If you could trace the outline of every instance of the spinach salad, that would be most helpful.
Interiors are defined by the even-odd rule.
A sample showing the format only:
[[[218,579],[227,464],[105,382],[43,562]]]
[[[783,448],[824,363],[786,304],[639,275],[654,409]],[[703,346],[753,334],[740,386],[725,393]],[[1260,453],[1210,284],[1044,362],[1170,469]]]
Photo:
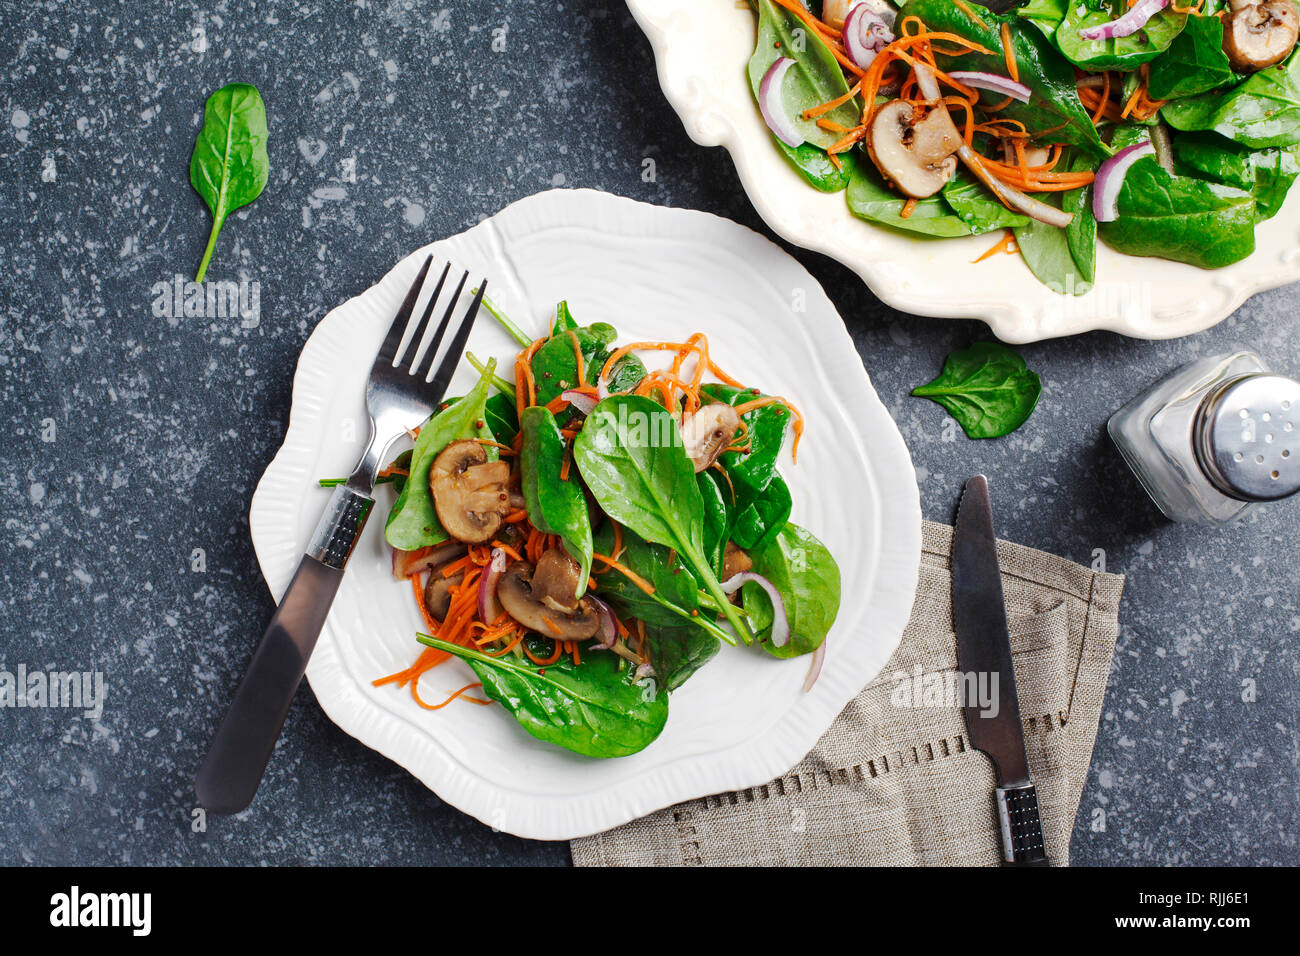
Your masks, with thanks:
[[[814,188],[845,193],[849,210],[859,218],[924,237],[941,238],[1002,232],[1002,239],[979,258],[1017,250],[1033,274],[1058,293],[1083,294],[1095,283],[1097,238],[1123,254],[1168,258],[1210,269],[1239,261],[1254,251],[1254,225],[1276,214],[1300,168],[1300,62],[1295,51],[1300,18],[1292,0],[1113,0],[1028,0],[1001,15],[971,0],[809,0],[754,0],[758,40],[747,70],[751,86],[776,147]]]
[[[816,680],[840,599],[839,569],[817,537],[789,521],[793,501],[777,460],[790,431],[795,459],[804,419],[792,402],[746,385],[718,367],[701,332],[681,342],[637,342],[620,346],[609,324],[580,325],[562,301],[545,335],[533,340],[485,298],[484,305],[519,344],[512,382],[497,374],[497,361],[465,355],[481,376],[469,393],[446,402],[417,432],[413,446],[379,476],[397,491],[385,525],[396,580],[408,582],[427,630],[416,638],[424,647],[412,666],[373,683],[406,687],[421,706],[436,710],[457,699],[500,704],[533,736],[590,757],[617,757],[641,751],[657,737],[667,720],[669,696],[726,644],[743,644],[779,659],[811,654],[805,690]],[[425,703],[418,688],[421,675],[452,657],[466,661],[478,679],[438,704]],[[649,370],[639,354],[657,354],[665,368]],[[481,686],[485,698],[465,694]]]

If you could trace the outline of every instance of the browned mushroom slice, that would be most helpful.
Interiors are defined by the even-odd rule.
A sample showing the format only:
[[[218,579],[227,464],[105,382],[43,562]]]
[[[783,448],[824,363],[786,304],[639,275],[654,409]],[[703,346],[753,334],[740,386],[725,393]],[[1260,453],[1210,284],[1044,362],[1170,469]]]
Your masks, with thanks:
[[[430,572],[424,588],[424,601],[426,609],[433,618],[440,622],[445,619],[451,600],[451,588],[460,584],[463,579],[464,573],[462,572],[448,576],[444,576],[442,567],[435,567]]]
[[[480,543],[490,540],[501,526],[510,506],[506,484],[509,477],[509,465],[502,461],[488,462],[484,445],[471,440],[461,440],[449,444],[436,458],[430,470],[430,487],[439,521],[450,536],[465,543]]]
[[[741,418],[732,406],[718,402],[704,405],[683,420],[681,427],[681,433],[687,456],[692,460],[695,472],[699,473],[710,467],[731,443],[741,425]]]
[[[869,154],[883,176],[907,196],[919,199],[928,197],[939,191],[954,174],[957,164],[956,152],[962,144],[962,140],[947,110],[941,107],[928,110],[923,115],[910,103],[897,98],[880,107],[871,123],[868,139]]]
[[[726,581],[738,574],[753,569],[753,562],[745,551],[728,541],[724,555],[722,580]]]
[[[534,598],[550,608],[563,614],[573,613],[579,601],[577,595],[581,579],[581,567],[562,548],[551,548],[543,553],[539,558],[532,576],[532,590]]]
[[[600,625],[599,614],[588,599],[580,600],[572,614],[558,612],[542,602],[534,590],[534,568],[528,561],[515,561],[506,569],[497,585],[497,597],[506,613],[518,623],[542,636],[562,640],[588,640],[598,633]]]
[[[1268,0],[1264,2],[1246,2],[1234,0],[1231,14],[1224,19],[1223,49],[1234,68],[1240,72],[1252,72],[1277,64],[1286,58],[1293,50],[1300,35],[1300,16],[1292,0]]]

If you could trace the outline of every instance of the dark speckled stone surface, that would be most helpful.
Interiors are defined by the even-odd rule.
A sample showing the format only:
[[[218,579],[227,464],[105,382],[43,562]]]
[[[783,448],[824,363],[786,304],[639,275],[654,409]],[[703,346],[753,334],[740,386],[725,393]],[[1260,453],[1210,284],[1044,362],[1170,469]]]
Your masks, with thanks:
[[[567,863],[567,847],[506,837],[447,807],[406,773],[334,728],[305,689],[295,702],[257,803],[243,815],[191,832],[191,774],[273,607],[248,543],[247,501],[286,429],[292,372],[302,343],[326,310],[368,287],[414,246],[464,229],[515,199],[555,185],[594,187],[658,203],[707,209],[762,230],[723,151],[692,145],[657,88],[649,46],[620,3],[306,3],[0,3],[0,401],[5,429],[0,660],[7,669],[102,670],[108,695],[98,722],[66,710],[0,709],[0,863]],[[886,309],[840,265],[791,249],[830,291],[915,458],[926,517],[949,521],[962,481],[977,470],[992,475],[1002,536],[1090,564],[1101,549],[1107,569],[1128,575],[1117,656],[1073,846],[1078,864],[1300,863],[1300,605],[1295,548],[1300,502],[1277,504],[1222,532],[1169,525],[1146,500],[1103,435],[1104,420],[1142,384],[1194,357],[1251,344],[1282,370],[1300,374],[1296,287],[1261,294],[1212,332],[1160,344],[1098,333],[1023,349],[1046,385],[1041,405],[1025,429],[1002,441],[945,443],[941,409],[906,393],[935,374],[948,351],[984,334],[982,324],[917,319]],[[206,93],[233,79],[257,84],[270,113],[272,175],[263,197],[226,225],[211,276],[260,282],[261,323],[155,317],[151,286],[194,270],[208,236],[208,213],[188,182],[188,160]],[[506,28],[506,53],[492,52],[493,30]],[[657,181],[641,181],[644,157],[656,162]],[[201,547],[207,567],[194,572],[191,554]]]

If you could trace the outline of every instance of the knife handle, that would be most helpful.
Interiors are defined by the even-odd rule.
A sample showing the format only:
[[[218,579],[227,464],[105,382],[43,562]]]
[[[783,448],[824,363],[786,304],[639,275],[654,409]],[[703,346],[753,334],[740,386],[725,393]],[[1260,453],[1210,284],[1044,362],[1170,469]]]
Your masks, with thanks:
[[[345,487],[338,487],[259,645],[230,706],[219,727],[194,783],[200,805],[212,813],[227,814],[242,811],[253,799],[342,578],[345,565],[364,527],[373,499]]]
[[[1038,801],[1034,784],[1027,784],[1022,786],[995,789],[995,796],[1002,840],[1004,864],[1012,865],[1037,866],[1048,865],[1044,842]]]

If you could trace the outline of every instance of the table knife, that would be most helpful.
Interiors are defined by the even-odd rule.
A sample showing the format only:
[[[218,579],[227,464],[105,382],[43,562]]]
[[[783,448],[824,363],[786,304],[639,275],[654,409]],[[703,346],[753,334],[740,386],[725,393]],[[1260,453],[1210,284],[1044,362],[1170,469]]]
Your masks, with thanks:
[[[994,799],[1005,865],[1047,865],[1037,796],[1029,771],[1015,680],[987,479],[979,474],[967,481],[958,509],[951,551],[952,607],[959,670],[968,693],[962,701],[970,744],[987,755],[994,765],[997,781]],[[988,688],[987,700],[972,699],[971,686]]]

